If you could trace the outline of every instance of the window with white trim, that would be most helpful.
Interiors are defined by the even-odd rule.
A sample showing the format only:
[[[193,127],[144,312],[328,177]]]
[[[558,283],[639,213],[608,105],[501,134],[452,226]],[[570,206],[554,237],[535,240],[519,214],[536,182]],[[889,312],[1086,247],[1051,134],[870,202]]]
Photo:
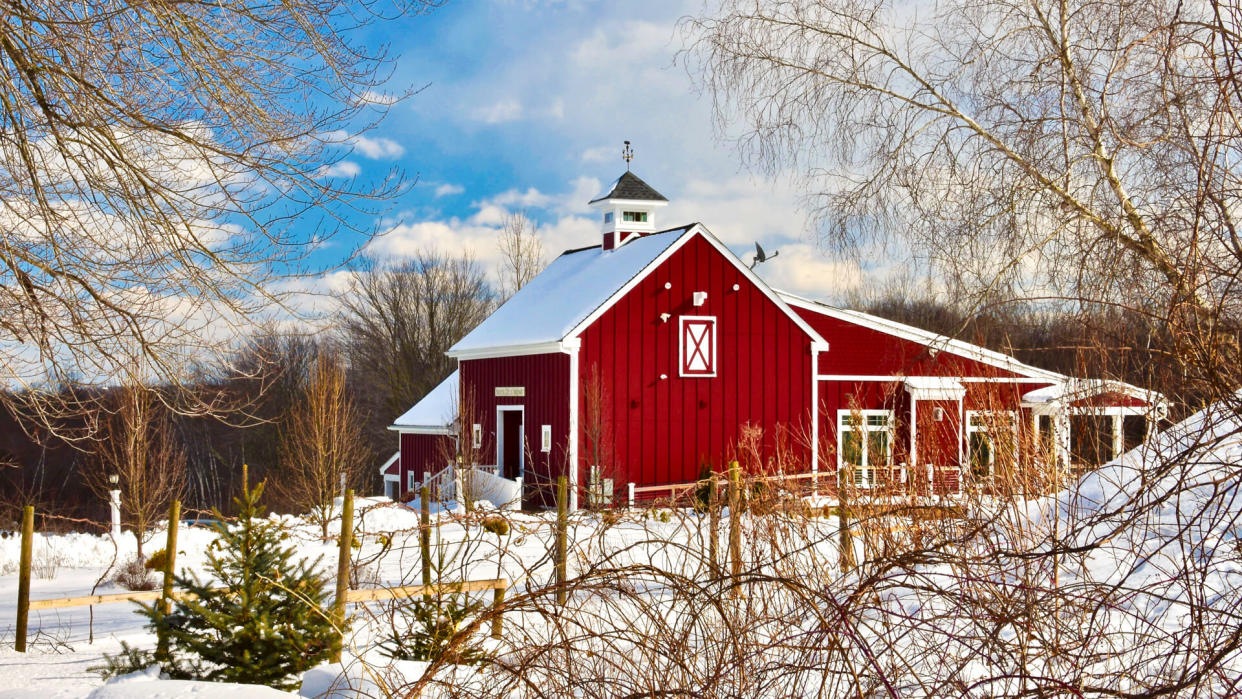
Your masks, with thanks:
[[[552,445],[552,430],[551,425],[546,424],[541,426],[541,451],[546,453],[551,451]]]
[[[407,473],[407,490],[414,490],[416,486],[416,482],[415,473],[411,471]]]
[[[892,461],[893,415],[892,410],[838,410],[838,467],[848,465],[853,467],[853,481],[856,486],[869,487],[876,482],[875,468],[890,465]]]
[[[482,447],[482,424],[475,423],[472,427],[472,442],[473,448],[478,449]]]
[[[623,221],[628,222],[648,222],[648,212],[632,211],[623,211]]]
[[[680,316],[679,321],[679,353],[680,377],[716,377],[717,354],[716,321],[715,316]]]
[[[998,464],[1011,466],[1016,460],[1018,431],[1018,413],[1014,411],[966,411],[966,462],[969,467],[971,476],[976,479],[984,479],[992,477]]]

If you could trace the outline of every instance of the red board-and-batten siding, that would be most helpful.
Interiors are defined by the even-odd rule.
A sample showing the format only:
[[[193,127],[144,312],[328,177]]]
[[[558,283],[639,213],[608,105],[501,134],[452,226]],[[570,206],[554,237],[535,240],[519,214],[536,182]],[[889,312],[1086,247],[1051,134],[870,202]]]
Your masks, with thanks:
[[[478,359],[463,359],[460,363],[462,405],[474,404],[475,417],[461,416],[465,422],[482,426],[483,438],[480,452],[482,460],[495,463],[497,440],[497,407],[502,406],[522,406],[525,462],[523,476],[528,495],[544,491],[556,476],[567,474],[569,421],[570,417],[570,355],[563,353],[538,354]],[[550,425],[553,438],[551,452],[541,451],[541,425]],[[523,387],[525,395],[520,397],[496,396],[497,387]],[[546,499],[547,493],[543,492],[541,498]]]
[[[580,334],[579,375],[579,462],[585,469],[594,457],[588,436],[591,392],[604,397],[603,422],[610,426],[603,439],[604,477],[613,479],[619,493],[623,483],[654,485],[696,480],[701,463],[708,463],[718,469],[735,455],[742,425],[750,423],[764,429],[763,462],[776,456],[778,431],[786,431],[793,459],[808,470],[812,373],[811,337],[707,240],[696,234],[655,268]],[[716,375],[712,377],[683,377],[679,375],[679,321],[680,316],[710,316],[716,318]],[[694,307],[692,298],[695,291],[707,292],[705,304]],[[591,391],[594,372],[598,372],[598,390]]]
[[[410,474],[413,474],[413,480],[422,481],[425,473],[436,474],[447,464],[446,455],[454,453],[451,436],[442,434],[432,434],[403,431],[399,435],[400,458],[399,463],[399,493],[404,494],[408,489],[411,481]]]
[[[938,347],[933,350],[927,345],[796,305],[793,309],[830,343],[831,351],[819,354],[820,453],[832,456],[820,468],[828,472],[836,465],[838,415],[840,410],[892,410],[894,420],[893,463],[910,463],[910,434],[911,398],[903,383],[906,377],[931,376],[960,379],[966,390],[960,405],[956,400],[919,400],[916,409],[918,451],[914,462],[956,469],[962,448],[964,412],[975,410],[1007,410],[1020,411],[1020,427],[1029,424],[1029,412],[1020,410],[1022,393],[1051,385],[1051,381],[1036,379]],[[943,409],[945,419],[938,423],[929,419],[936,407]]]

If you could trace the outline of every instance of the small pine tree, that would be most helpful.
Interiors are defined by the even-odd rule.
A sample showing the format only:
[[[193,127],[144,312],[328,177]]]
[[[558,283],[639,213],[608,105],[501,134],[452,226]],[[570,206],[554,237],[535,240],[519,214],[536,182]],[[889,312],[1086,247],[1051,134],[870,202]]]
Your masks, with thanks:
[[[296,675],[331,658],[341,645],[341,636],[327,612],[328,581],[315,570],[319,562],[294,561],[294,549],[284,544],[285,535],[274,522],[264,520],[258,502],[263,490],[262,482],[253,489],[244,488],[242,496],[235,499],[239,509],[239,523],[230,527],[216,511],[218,538],[208,549],[206,566],[212,577],[205,581],[192,574],[174,579],[183,593],[167,616],[161,615],[157,605],[144,606],[142,613],[150,619],[150,627],[168,638],[170,653],[165,669],[170,677],[268,685],[280,689],[297,688]],[[211,590],[213,584],[223,583],[223,590]]]

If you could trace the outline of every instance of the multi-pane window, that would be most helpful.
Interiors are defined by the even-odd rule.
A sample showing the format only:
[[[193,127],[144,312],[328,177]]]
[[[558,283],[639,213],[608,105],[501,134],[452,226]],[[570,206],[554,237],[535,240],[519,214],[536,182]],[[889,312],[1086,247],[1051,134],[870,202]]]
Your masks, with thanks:
[[[648,218],[647,212],[633,211],[623,211],[623,221],[628,222],[647,222]]]
[[[1013,411],[967,411],[966,438],[966,455],[971,474],[975,478],[988,478],[994,475],[997,466],[1010,466],[1016,461],[1017,445],[1017,413]]]
[[[854,485],[868,487],[875,482],[875,468],[892,464],[892,410],[841,410],[838,418],[839,464],[852,466]]]

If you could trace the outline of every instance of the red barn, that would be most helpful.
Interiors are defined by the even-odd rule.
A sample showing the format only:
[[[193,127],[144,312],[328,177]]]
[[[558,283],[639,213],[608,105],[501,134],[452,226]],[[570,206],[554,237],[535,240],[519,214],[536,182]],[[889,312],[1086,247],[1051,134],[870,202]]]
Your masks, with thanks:
[[[1023,364],[1009,356],[897,323],[772,290],[700,223],[658,230],[654,220],[668,200],[627,170],[592,206],[601,214],[602,238],[598,245],[567,251],[448,352],[459,361],[459,371],[393,425],[401,435],[399,469],[402,488],[444,468],[443,441],[456,432],[453,421],[470,426],[471,447],[504,479],[521,479],[526,504],[546,503],[551,482],[566,474],[576,498],[626,499],[626,485],[643,493],[695,480],[704,467],[717,470],[733,458],[771,473],[821,473],[829,490],[842,466],[858,488],[910,486],[943,494],[986,484],[1001,470],[1032,461],[1034,450],[1045,444],[1048,464],[1100,463],[1145,436],[1149,416],[1160,407],[1160,396],[1117,382],[1081,381]]]

